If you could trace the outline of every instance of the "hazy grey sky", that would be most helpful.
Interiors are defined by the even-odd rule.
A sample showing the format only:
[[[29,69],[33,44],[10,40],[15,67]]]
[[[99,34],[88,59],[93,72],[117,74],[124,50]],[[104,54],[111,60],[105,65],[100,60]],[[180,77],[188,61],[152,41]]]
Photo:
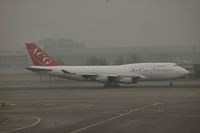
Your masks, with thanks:
[[[106,0],[0,0],[0,49],[7,49],[12,48],[16,49],[23,46],[25,42],[29,42],[36,41],[40,39],[55,38],[66,38],[84,42],[89,46],[135,46],[142,45],[140,46],[161,45],[200,45],[200,0],[110,0],[106,2]]]

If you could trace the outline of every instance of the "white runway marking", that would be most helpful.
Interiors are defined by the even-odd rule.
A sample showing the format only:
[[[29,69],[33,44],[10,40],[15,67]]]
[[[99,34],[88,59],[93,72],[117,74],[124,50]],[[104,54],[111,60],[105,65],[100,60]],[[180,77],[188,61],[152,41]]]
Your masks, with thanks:
[[[128,111],[127,112],[122,114],[118,114],[118,115],[108,119],[95,123],[82,128],[78,129],[75,130],[70,132],[71,133],[77,133],[92,127],[103,124],[110,121],[117,119],[121,117],[126,116],[132,113],[132,112],[141,110],[149,107],[158,105],[158,103],[155,103],[141,107],[137,108],[133,110],[132,109]]]
[[[0,126],[1,127],[5,124],[7,123],[8,119],[6,119]]]
[[[1,131],[1,133],[8,133],[20,130],[24,129],[35,126],[36,125],[40,123],[41,119],[41,118],[37,116],[34,116],[32,117],[36,119],[36,122],[33,123],[24,127],[21,127],[9,130],[5,131]]]

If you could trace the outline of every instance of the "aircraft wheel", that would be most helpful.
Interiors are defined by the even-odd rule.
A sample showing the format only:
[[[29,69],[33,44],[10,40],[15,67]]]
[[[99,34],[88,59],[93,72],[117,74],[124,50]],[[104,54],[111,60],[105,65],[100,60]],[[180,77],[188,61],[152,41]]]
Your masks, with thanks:
[[[112,85],[108,82],[107,81],[104,85],[105,88],[107,88],[111,86]]]

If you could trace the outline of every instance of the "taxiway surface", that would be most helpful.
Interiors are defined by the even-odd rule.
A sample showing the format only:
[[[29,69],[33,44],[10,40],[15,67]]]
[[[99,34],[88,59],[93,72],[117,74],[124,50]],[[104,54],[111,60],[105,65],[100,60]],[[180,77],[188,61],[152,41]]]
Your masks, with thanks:
[[[54,132],[63,133],[131,133],[135,132],[140,133],[200,133],[200,85],[199,81],[176,81],[174,87],[169,87],[167,82],[145,82],[135,86],[126,86],[118,88],[103,88],[101,84],[91,83],[86,83],[63,81],[40,81],[36,80],[32,81],[28,80],[25,82],[13,81],[9,83],[1,82],[0,91],[0,101],[6,103],[6,106],[0,107],[0,133],[7,133],[11,132],[16,133],[56,133]]]

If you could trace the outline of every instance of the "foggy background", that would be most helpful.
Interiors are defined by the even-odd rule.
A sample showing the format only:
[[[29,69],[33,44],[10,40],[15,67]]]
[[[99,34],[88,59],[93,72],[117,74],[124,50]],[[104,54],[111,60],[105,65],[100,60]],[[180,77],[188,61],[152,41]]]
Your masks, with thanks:
[[[96,47],[107,46],[164,46],[168,45],[173,46],[173,45],[182,46],[199,46],[200,42],[200,14],[200,0],[0,0],[0,50],[6,50],[11,49],[16,50],[24,47],[24,42],[33,42],[41,39],[54,38],[66,38],[78,41],[83,42],[88,46]]]

